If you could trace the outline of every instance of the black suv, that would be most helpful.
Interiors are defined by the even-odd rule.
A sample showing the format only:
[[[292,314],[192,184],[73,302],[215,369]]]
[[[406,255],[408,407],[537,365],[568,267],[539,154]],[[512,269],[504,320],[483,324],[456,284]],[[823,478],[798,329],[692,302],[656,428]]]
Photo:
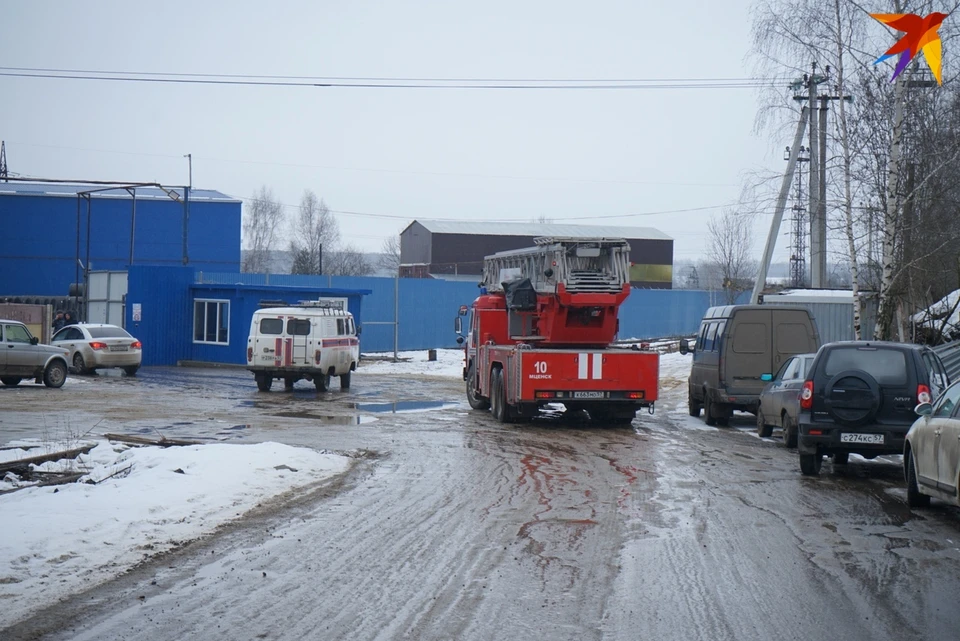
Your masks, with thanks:
[[[851,451],[869,459],[884,454],[902,454],[906,433],[916,419],[914,409],[919,403],[932,401],[948,386],[949,380],[943,365],[936,353],[926,346],[887,342],[844,341],[826,344],[819,349],[801,390],[800,401],[798,448],[801,472],[805,475],[819,475],[824,455],[832,455],[834,464],[845,464]]]

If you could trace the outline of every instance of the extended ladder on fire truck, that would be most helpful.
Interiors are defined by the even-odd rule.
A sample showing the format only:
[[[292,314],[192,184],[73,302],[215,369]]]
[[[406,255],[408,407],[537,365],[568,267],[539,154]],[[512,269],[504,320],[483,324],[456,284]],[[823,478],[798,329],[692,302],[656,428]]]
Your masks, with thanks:
[[[560,283],[568,293],[619,293],[629,280],[629,244],[623,238],[597,238],[587,239],[571,237],[539,237],[534,239],[535,247],[496,253],[484,259],[483,284],[489,292],[503,291],[503,283],[518,279],[529,278],[534,290],[541,294],[556,293]]]

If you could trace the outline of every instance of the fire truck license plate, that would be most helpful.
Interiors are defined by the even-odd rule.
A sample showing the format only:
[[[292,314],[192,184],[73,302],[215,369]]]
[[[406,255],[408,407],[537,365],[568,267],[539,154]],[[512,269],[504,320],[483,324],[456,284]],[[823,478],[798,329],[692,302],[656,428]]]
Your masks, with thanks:
[[[598,391],[574,391],[572,395],[576,399],[592,399],[605,398],[605,393]]]
[[[846,443],[884,444],[884,434],[869,434],[847,433],[841,433],[840,437],[840,441]]]

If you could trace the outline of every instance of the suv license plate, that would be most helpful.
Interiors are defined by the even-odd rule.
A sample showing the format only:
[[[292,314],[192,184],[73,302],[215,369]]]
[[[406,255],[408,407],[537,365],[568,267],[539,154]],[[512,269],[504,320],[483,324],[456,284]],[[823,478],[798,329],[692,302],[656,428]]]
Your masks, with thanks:
[[[600,391],[573,391],[573,398],[580,399],[596,399],[605,398],[605,393]]]
[[[841,433],[839,442],[846,443],[884,444],[884,434],[871,434],[849,433]]]

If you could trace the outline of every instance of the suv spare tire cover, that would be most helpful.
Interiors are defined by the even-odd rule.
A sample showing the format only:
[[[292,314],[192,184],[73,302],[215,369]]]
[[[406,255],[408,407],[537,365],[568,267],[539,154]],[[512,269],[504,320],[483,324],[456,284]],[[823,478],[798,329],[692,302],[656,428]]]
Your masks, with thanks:
[[[827,411],[834,420],[844,425],[853,426],[860,426],[872,421],[880,407],[881,397],[879,384],[873,376],[864,370],[845,370],[832,377],[827,384],[824,393],[824,401]]]

